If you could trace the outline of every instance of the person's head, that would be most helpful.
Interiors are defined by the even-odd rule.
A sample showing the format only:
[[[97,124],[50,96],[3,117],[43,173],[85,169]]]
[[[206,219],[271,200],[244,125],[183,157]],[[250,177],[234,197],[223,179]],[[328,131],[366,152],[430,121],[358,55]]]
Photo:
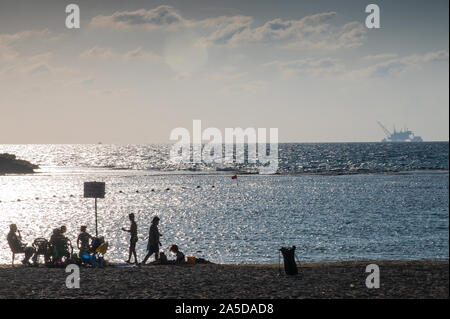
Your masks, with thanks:
[[[179,249],[177,245],[175,244],[174,244],[170,246],[169,251],[174,253],[178,253]]]
[[[87,226],[84,226],[84,225],[80,227],[80,231],[82,232],[86,232],[87,228]]]
[[[63,225],[63,227],[62,225],[60,229],[61,233],[65,233],[67,230],[66,226]]]
[[[158,216],[154,216],[152,220],[152,224],[158,225],[159,223],[160,218]]]
[[[11,224],[10,227],[10,231],[15,232],[17,231],[17,227],[16,224]]]
[[[132,213],[131,212],[128,216],[130,220],[130,221],[134,221],[135,217],[136,216]]]

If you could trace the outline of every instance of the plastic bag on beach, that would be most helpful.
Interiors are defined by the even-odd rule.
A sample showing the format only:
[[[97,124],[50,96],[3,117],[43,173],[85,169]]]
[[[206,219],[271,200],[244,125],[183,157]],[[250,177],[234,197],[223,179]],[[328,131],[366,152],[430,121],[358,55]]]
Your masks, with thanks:
[[[296,275],[298,274],[298,270],[297,265],[295,259],[295,252],[296,246],[291,246],[293,247],[282,247],[280,250],[283,256],[284,264],[284,268],[287,275]]]

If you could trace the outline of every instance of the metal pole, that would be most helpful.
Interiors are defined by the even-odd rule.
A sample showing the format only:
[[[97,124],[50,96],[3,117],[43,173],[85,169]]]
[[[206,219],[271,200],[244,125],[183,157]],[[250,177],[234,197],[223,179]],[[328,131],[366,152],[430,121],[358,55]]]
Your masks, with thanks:
[[[97,219],[97,198],[95,198],[95,221],[96,233],[96,237],[98,237],[98,228],[97,224],[98,226]]]

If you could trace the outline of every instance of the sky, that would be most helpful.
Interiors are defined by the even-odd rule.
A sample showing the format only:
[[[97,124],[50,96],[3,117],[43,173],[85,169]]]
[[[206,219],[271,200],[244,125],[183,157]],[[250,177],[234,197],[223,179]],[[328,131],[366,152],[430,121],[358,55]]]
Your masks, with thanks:
[[[192,130],[193,120],[202,120],[202,128],[278,128],[279,142],[361,142],[380,141],[385,135],[376,122],[381,121],[388,129],[407,127],[427,141],[449,141],[449,1],[357,1],[353,0],[289,1],[180,0],[176,1],[40,1],[0,0],[0,144],[93,143],[139,144],[169,142],[170,132],[179,126]],[[371,3],[379,5],[381,29],[367,29],[365,7]],[[65,7],[70,3],[80,6],[80,29],[67,29]]]

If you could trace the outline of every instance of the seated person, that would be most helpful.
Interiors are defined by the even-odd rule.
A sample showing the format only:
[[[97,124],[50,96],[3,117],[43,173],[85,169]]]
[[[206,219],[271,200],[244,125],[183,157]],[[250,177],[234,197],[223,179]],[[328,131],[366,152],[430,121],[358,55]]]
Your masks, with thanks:
[[[80,229],[80,233],[77,240],[77,246],[79,250],[79,254],[80,258],[83,254],[85,254],[89,255],[91,251],[90,241],[93,237],[85,230],[87,230],[87,226],[81,226]]]
[[[175,263],[178,264],[182,264],[186,262],[185,257],[185,256],[179,249],[177,245],[173,244],[169,249],[169,251],[175,254],[176,254],[176,258]]]
[[[22,239],[20,233],[20,232],[15,224],[11,224],[10,226],[10,230],[7,236],[7,240],[11,250],[14,254],[23,253],[25,254],[25,257],[22,262],[25,266],[30,264],[29,260],[33,255],[35,253],[35,249],[33,247],[29,247],[24,243],[22,243]]]
[[[53,247],[53,251],[54,261],[58,261],[58,262],[62,261],[62,257],[70,258],[70,253],[68,248],[69,242],[68,238],[63,235],[66,231],[66,227],[62,226],[61,228],[57,228],[53,230],[53,233],[51,237],[49,242],[52,246]]]

